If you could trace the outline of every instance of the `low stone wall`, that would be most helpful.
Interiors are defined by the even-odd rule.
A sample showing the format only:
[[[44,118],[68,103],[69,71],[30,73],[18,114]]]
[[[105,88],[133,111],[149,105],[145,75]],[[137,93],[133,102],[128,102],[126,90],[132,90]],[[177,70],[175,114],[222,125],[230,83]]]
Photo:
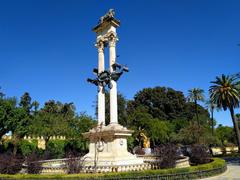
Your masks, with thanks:
[[[118,172],[138,171],[154,169],[160,169],[159,163],[161,159],[157,156],[152,155],[148,155],[146,156],[139,156],[137,157],[143,158],[145,163],[143,164],[122,165],[114,166],[109,165],[107,166],[96,166],[98,167],[92,166],[82,166],[81,168],[81,172],[86,173],[92,173],[96,172],[97,173]],[[67,173],[66,161],[69,159],[54,159],[52,160],[39,161],[42,163],[42,167],[41,174],[63,174]],[[176,161],[176,168],[190,167],[189,166],[189,158],[184,156],[180,159]]]

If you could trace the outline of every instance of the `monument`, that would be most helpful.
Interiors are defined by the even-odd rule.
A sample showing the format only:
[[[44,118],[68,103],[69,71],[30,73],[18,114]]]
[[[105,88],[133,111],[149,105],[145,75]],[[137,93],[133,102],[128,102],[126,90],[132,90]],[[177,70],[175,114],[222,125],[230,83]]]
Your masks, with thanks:
[[[92,29],[97,34],[96,42],[96,46],[98,50],[98,69],[93,69],[93,73],[96,75],[96,79],[88,79],[88,81],[98,87],[98,123],[97,127],[92,129],[88,132],[84,133],[84,137],[90,139],[89,153],[84,156],[85,162],[84,166],[86,171],[90,171],[94,169],[99,172],[127,171],[149,169],[149,165],[144,163],[142,158],[138,158],[127,151],[127,138],[134,132],[122,126],[118,122],[117,92],[117,81],[124,72],[128,72],[128,68],[116,62],[116,45],[118,38],[116,30],[120,25],[120,21],[114,18],[115,13],[113,9],[110,9],[107,14],[101,17],[97,26]],[[107,87],[110,92],[110,125],[105,125],[105,91]],[[109,70],[105,70],[105,65],[104,52],[105,48],[109,48]]]

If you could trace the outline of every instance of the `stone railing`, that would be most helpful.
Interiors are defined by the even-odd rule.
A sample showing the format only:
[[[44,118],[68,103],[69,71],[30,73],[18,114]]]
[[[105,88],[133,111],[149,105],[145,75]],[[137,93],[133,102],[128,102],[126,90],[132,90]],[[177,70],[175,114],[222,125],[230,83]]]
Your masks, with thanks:
[[[161,160],[159,156],[153,155],[139,155],[137,156],[143,158],[145,163],[148,163],[153,165],[154,163],[154,169],[158,168],[158,169],[161,167],[158,167],[160,162],[161,162]],[[176,162],[176,168],[190,167],[188,166],[190,166],[189,161],[189,157],[185,156],[180,156],[178,160]]]
[[[90,166],[83,166],[82,168],[82,172],[87,173],[91,173],[95,172],[98,173],[115,172],[121,172],[136,171],[140,171],[145,170],[152,169],[152,166],[153,165],[145,163],[147,164],[138,164],[126,165],[110,166],[112,165],[106,166],[96,166],[98,167]]]
[[[160,169],[160,168],[159,164],[160,160],[159,156],[150,155],[144,156],[139,155],[138,157],[143,158],[145,163],[144,164],[140,164],[120,165],[108,165],[102,166],[98,165],[97,167],[93,166],[84,166],[84,161],[80,162],[81,168],[81,172],[86,173],[91,173],[96,172],[96,173],[117,172],[138,171],[153,169]],[[63,173],[67,173],[67,167],[66,162],[70,159],[64,158],[66,159],[56,159],[39,161],[42,165],[41,175],[42,174],[54,174],[58,173],[62,174]],[[189,158],[187,157],[181,157],[183,158],[177,160],[176,163],[176,168],[190,167],[189,166]]]

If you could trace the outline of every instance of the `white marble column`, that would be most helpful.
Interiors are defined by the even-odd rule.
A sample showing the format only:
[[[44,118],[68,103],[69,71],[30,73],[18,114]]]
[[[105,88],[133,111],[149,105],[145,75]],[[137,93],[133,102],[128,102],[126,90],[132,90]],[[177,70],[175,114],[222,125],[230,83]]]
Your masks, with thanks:
[[[105,125],[105,93],[103,89],[103,88],[104,87],[99,85],[98,100],[98,125]],[[98,49],[98,73],[100,73],[104,71],[104,65],[105,67],[104,60],[104,43],[101,41],[97,43],[96,46]]]
[[[111,80],[112,88],[110,90],[110,124],[114,123],[118,123],[118,113],[117,96],[117,83],[113,80]],[[113,70],[112,66],[116,61],[116,44],[117,38],[115,36],[111,36],[109,40],[109,60],[110,72],[114,71]]]

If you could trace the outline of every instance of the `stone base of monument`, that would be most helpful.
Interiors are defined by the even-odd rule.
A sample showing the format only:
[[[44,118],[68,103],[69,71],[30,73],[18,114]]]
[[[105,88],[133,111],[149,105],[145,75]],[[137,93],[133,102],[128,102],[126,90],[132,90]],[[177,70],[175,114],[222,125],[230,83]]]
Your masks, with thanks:
[[[139,158],[135,155],[132,154],[127,151],[127,137],[131,136],[133,131],[129,130],[126,128],[118,124],[111,124],[107,126],[100,126],[96,128],[92,129],[88,132],[83,134],[85,138],[87,138],[90,140],[89,153],[83,157],[84,163],[83,168],[85,172],[97,171],[98,172],[115,172],[123,171],[142,170],[149,169],[152,167],[148,164],[144,163],[143,158]]]

